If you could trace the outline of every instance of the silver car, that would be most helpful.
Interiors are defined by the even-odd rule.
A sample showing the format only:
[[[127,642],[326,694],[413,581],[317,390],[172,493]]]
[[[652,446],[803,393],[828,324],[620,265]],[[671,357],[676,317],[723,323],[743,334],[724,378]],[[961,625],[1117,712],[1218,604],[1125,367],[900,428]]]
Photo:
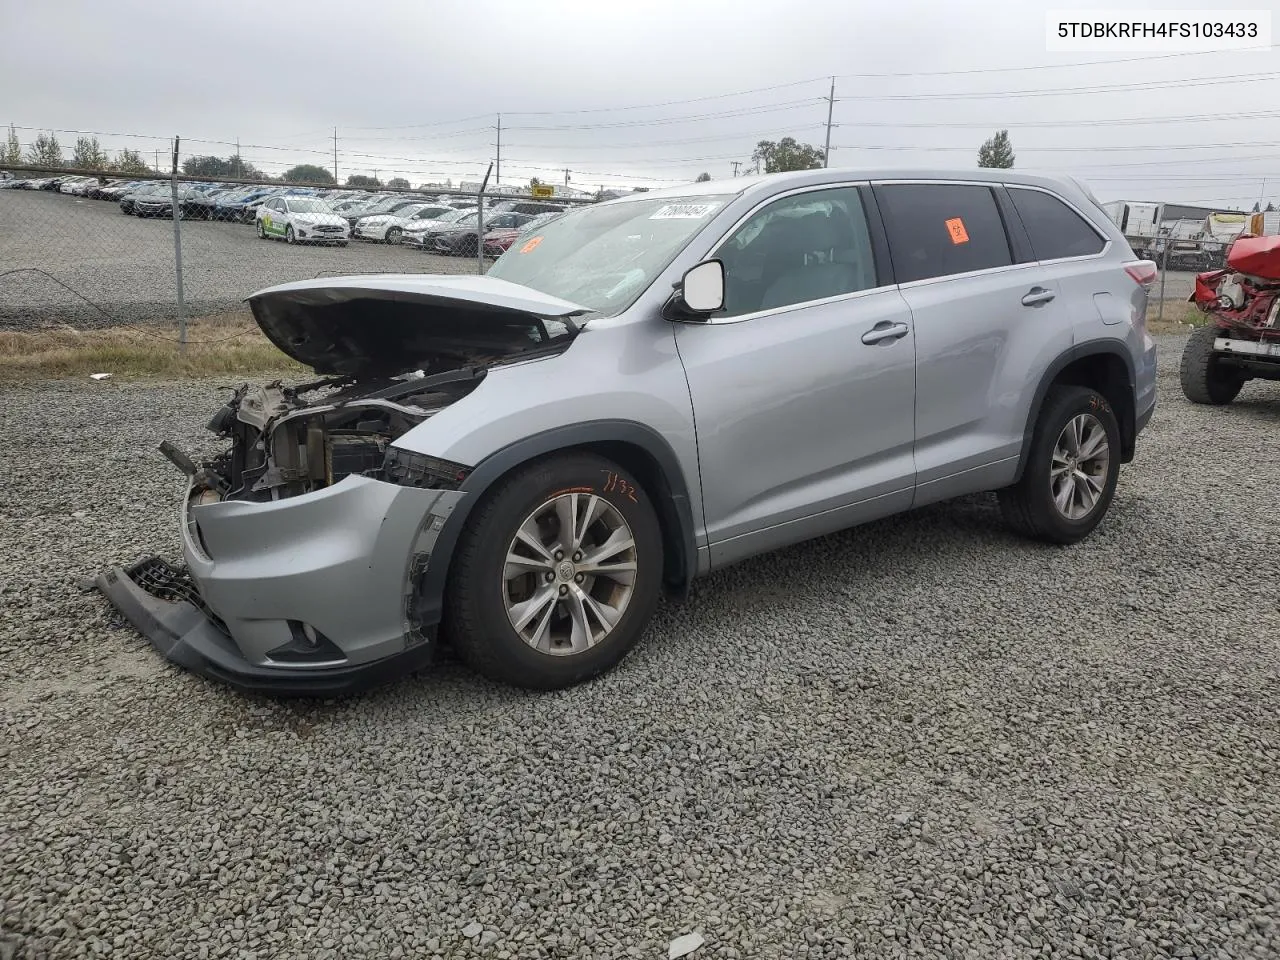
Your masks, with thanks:
[[[995,490],[1014,530],[1051,543],[1076,543],[1098,526],[1155,405],[1156,353],[1143,321],[1155,265],[1138,259],[1088,191],[1075,181],[996,170],[918,173],[820,170],[689,185],[576,209],[515,242],[485,276],[386,275],[320,279],[276,286],[250,298],[256,320],[275,345],[321,375],[311,383],[241,387],[208,425],[227,445],[221,457],[199,465],[168,443],[161,448],[191,479],[182,507],[183,566],[154,557],[103,573],[98,586],[171,661],[245,687],[296,693],[337,692],[419,668],[445,643],[485,676],[535,689],[563,687],[615,666],[640,638],[662,592],[679,597],[694,578],[754,555],[956,495]]]

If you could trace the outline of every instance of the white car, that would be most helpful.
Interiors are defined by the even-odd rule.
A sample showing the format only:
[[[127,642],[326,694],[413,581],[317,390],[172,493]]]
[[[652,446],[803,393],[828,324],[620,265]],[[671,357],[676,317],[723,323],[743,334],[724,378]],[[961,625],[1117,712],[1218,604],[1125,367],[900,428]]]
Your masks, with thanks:
[[[421,203],[404,207],[394,213],[373,215],[359,218],[352,232],[354,238],[359,239],[383,241],[390,244],[399,243],[405,230],[411,226],[424,221],[432,221],[449,212],[451,208],[437,203]]]
[[[259,238],[281,237],[291,244],[301,242],[333,243],[341,247],[346,247],[350,235],[347,221],[335,213],[324,201],[308,196],[279,196],[267,200],[258,208],[255,218],[256,231]]]
[[[88,188],[97,183],[97,178],[91,177],[74,177],[63,180],[59,186],[59,192],[65,194],[78,195],[83,196]]]

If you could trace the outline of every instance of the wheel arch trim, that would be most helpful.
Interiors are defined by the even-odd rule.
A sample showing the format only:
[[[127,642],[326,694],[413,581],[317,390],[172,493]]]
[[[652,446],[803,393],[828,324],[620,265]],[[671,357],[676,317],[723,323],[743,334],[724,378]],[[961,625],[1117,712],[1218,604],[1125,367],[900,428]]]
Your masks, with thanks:
[[[1028,413],[1022,439],[1018,462],[1013,482],[1020,481],[1029,456],[1034,431],[1048,391],[1061,373],[1073,363],[1092,357],[1115,357],[1121,360],[1126,369],[1129,389],[1132,395],[1136,388],[1136,372],[1134,360],[1124,341],[1118,339],[1106,338],[1073,345],[1057,357],[1047,366],[1036,387]],[[1132,448],[1136,437],[1135,404],[1131,402],[1127,407],[1127,422],[1119,417],[1123,450],[1122,463],[1132,459]]]
[[[422,577],[417,607],[422,627],[437,626],[442,613],[445,590],[456,544],[477,501],[500,479],[521,466],[548,455],[608,444],[620,444],[638,448],[654,462],[665,490],[648,490],[663,532],[664,549],[673,545],[678,568],[665,570],[667,583],[678,595],[686,591],[697,570],[697,552],[694,520],[688,485],[673,448],[663,436],[651,428],[635,421],[607,419],[562,426],[527,436],[495,451],[475,466],[459,488],[465,495],[443,523]]]

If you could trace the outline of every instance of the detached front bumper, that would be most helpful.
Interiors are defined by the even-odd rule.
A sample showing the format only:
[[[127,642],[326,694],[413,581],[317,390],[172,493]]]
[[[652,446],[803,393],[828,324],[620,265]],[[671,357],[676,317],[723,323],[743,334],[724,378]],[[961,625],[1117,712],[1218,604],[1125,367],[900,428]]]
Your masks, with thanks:
[[[186,571],[154,558],[104,572],[96,581],[98,588],[165,658],[196,672],[244,688],[285,694],[318,695],[352,691],[411,671],[431,661],[433,626],[415,618],[419,582],[441,528],[463,493],[400,486],[352,475],[337,484],[314,493],[271,502],[226,501],[201,505],[184,499],[181,528]]]

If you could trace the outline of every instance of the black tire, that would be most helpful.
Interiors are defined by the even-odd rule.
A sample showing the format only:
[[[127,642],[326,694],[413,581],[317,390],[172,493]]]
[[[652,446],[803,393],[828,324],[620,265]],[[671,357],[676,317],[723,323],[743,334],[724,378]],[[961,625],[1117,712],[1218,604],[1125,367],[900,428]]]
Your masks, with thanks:
[[[385,243],[394,245],[400,243],[402,234],[401,228],[397,227],[392,227],[387,230],[384,239]]]
[[[290,223],[286,228],[285,239],[287,244],[297,244],[297,239],[294,230]]]
[[[1183,351],[1180,366],[1180,379],[1183,392],[1187,399],[1194,403],[1212,405],[1228,405],[1237,397],[1248,378],[1240,372],[1229,368],[1220,363],[1214,353],[1214,340],[1222,333],[1216,325],[1210,324],[1194,329]]]
[[[1121,454],[1121,441],[1118,421],[1107,399],[1092,389],[1075,386],[1054,386],[1048,391],[1034,429],[1027,461],[1019,483],[997,492],[1004,519],[1014,531],[1029,538],[1060,544],[1076,543],[1088,536],[1103,519],[1113,498],[1118,479]],[[1054,502],[1051,474],[1054,449],[1067,424],[1082,413],[1093,416],[1105,431],[1109,454],[1102,488],[1091,510],[1080,519],[1066,517]]]
[[[656,515],[645,491],[625,470],[608,460],[585,452],[552,455],[515,471],[486,494],[469,518],[454,552],[445,599],[443,634],[461,659],[477,672],[493,680],[530,689],[547,690],[568,687],[614,667],[631,650],[647,626],[659,597],[663,562],[661,534]],[[630,528],[634,540],[637,570],[631,596],[615,626],[594,645],[579,654],[554,655],[533,649],[515,630],[507,614],[507,585],[502,576],[509,545],[523,521],[558,494],[593,493],[614,506]],[[553,608],[563,611],[563,605],[556,600]]]
[[[261,220],[255,220],[255,226],[256,234],[259,239],[268,239],[267,235],[264,228]]]

